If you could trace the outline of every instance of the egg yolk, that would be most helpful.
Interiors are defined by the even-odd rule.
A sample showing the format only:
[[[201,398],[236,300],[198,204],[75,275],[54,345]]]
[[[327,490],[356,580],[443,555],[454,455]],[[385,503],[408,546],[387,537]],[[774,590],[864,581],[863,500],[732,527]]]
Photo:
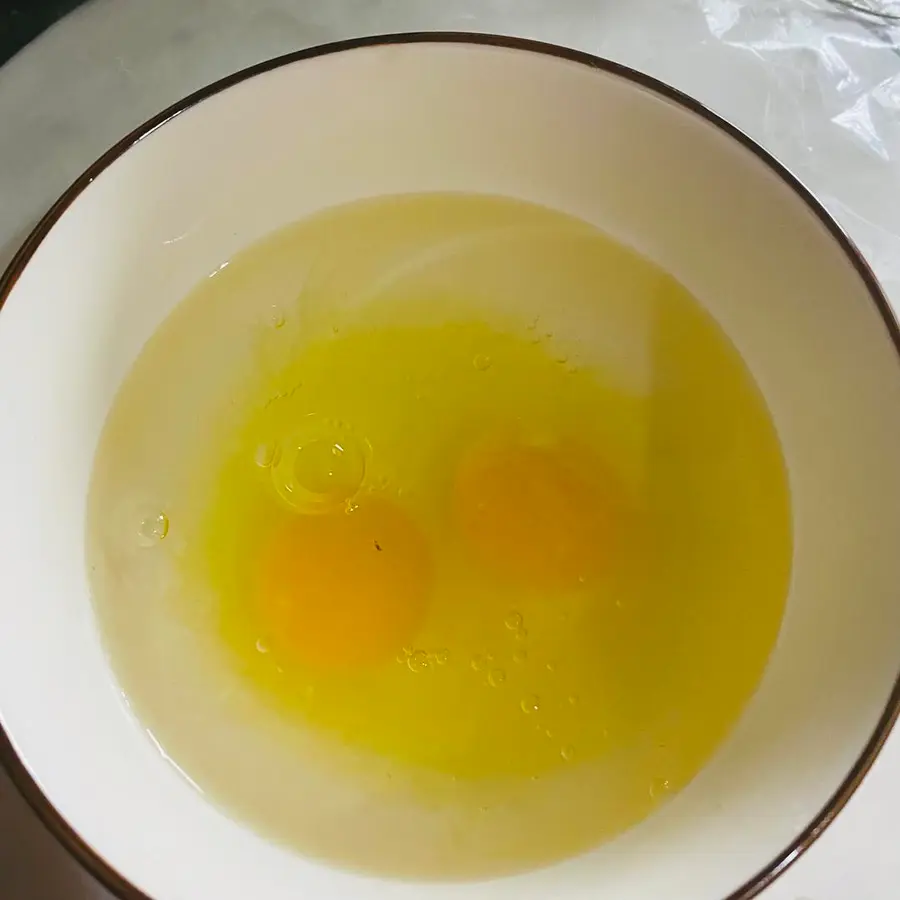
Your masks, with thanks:
[[[267,542],[259,563],[257,593],[260,614],[274,647],[307,665],[334,668],[373,665],[392,657],[415,635],[424,615],[431,578],[430,556],[424,537],[407,515],[391,501],[369,498],[351,512],[336,512],[324,515],[298,515],[287,522]]]
[[[599,572],[609,557],[614,518],[611,497],[599,488],[599,484],[582,476],[564,449],[536,447],[513,443],[498,443],[479,446],[466,455],[457,469],[454,488],[454,512],[459,527],[473,553],[488,567],[505,578],[531,588],[574,588]]]

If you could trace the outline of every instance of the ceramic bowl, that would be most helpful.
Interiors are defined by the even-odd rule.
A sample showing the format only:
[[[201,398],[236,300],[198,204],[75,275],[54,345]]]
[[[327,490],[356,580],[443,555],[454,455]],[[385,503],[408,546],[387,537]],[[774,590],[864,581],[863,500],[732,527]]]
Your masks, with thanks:
[[[806,189],[752,141],[697,103],[645,75],[575,51],[500,37],[430,34],[367,39],[304,51],[243,71],[189,97],[125,138],[73,185],[31,235],[0,283],[0,601],[0,713],[3,758],[19,787],[62,841],[120,898],[163,900],[514,900],[717,900],[753,897],[811,843],[849,798],[875,757],[898,712],[900,657],[900,371],[897,328],[881,290],[855,248]],[[95,446],[117,388],[145,341],[197,281],[264,234],[324,207],[374,195],[414,191],[488,192],[544,204],[593,222],[674,273],[714,315],[742,353],[770,405],[787,460],[794,509],[795,561],[786,618],[762,684],[733,733],[698,778],[656,814],[620,838],[586,855],[526,875],[469,884],[408,884],[336,871],[269,843],[207,802],[158,752],[129,712],[100,643],[84,570],[85,499]]]

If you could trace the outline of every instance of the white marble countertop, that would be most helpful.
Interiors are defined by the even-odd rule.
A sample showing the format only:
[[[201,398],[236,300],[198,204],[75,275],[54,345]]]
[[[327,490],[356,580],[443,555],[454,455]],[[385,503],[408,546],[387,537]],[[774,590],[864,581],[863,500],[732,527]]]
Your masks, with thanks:
[[[896,304],[900,304],[900,31],[848,12],[841,0],[425,0],[94,0],[53,27],[0,70],[0,266],[4,265],[41,214],[70,181],[114,141],[160,109],[203,84],[262,59],[309,45],[374,32],[447,29],[512,33],[573,46],[613,58],[658,76],[702,100],[762,142],[821,196],[861,246]],[[829,831],[765,895],[766,900],[894,900],[900,892],[900,732],[891,739],[868,779]],[[6,900],[107,900],[108,895],[77,867],[45,832],[0,773],[0,895]],[[900,14],[896,0],[855,0],[861,4]]]

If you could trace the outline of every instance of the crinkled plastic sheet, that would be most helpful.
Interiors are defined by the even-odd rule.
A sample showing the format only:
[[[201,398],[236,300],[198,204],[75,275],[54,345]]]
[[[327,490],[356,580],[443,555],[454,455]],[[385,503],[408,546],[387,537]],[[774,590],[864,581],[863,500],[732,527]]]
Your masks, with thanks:
[[[711,39],[765,67],[764,109],[755,121],[754,136],[781,158],[825,203],[863,250],[900,311],[900,0],[697,0]]]
[[[17,244],[22,232],[85,165],[128,130],[188,92],[231,71],[300,46],[380,32],[419,30],[478,30],[520,35],[568,45],[616,59],[679,87],[726,116],[780,158],[818,195],[861,247],[900,310],[900,0],[439,0],[228,0],[153,0],[94,0],[77,11],[4,66],[0,86],[0,121],[16,121],[16,129],[0,130],[0,189],[8,185],[0,215],[0,249]]]

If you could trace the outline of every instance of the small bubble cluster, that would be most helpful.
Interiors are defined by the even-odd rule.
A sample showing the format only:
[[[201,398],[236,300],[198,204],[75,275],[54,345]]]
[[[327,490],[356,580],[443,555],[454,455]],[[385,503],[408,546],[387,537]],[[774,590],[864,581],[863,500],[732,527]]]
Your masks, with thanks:
[[[441,649],[431,651],[423,649],[417,649],[405,646],[397,656],[397,662],[403,664],[412,672],[417,673],[426,672],[437,666],[446,665],[449,659],[449,650]]]

